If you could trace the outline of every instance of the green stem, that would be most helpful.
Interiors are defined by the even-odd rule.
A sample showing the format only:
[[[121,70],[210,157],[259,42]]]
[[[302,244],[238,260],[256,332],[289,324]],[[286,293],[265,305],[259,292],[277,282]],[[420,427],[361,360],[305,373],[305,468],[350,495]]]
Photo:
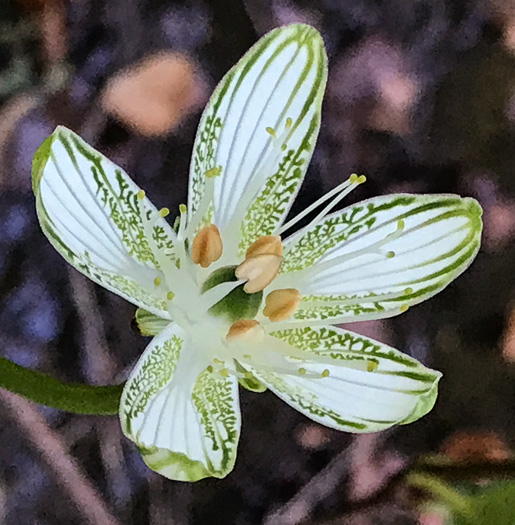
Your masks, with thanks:
[[[448,484],[442,480],[435,476],[426,474],[413,472],[409,474],[406,479],[407,483],[430,493],[434,499],[445,504],[457,513],[465,517],[470,517],[471,513],[470,508],[471,501],[467,497],[461,494]]]
[[[28,369],[14,363],[4,357],[0,357],[0,386],[37,403],[72,413],[94,415],[110,415],[118,413],[119,402],[123,387],[123,384],[108,386],[96,386],[74,383],[63,383],[44,373]]]

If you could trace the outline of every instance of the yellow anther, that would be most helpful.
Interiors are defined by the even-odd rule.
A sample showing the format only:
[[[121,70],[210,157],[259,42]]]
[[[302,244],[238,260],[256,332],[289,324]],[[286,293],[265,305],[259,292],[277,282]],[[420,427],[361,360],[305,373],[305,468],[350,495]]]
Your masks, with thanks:
[[[247,359],[251,359],[253,357],[249,354],[245,354],[244,353],[243,358]]]
[[[395,252],[393,251],[389,251],[386,253],[386,257],[389,258],[394,258],[395,256]]]
[[[164,207],[159,211],[159,215],[164,218],[165,217],[169,215],[170,211],[168,208]]]
[[[214,362],[217,364],[224,364],[224,361],[221,360],[217,358],[214,358],[213,361]]]
[[[362,176],[359,176],[356,182],[359,184],[363,184],[367,179],[365,175],[360,175]]]
[[[293,123],[291,118],[288,117],[286,120],[286,122],[285,127],[287,128],[291,128],[292,124]]]
[[[221,376],[226,378],[229,377],[229,370],[226,368],[223,369],[219,371],[219,373]]]
[[[349,178],[349,182],[352,184],[356,184],[358,181],[358,176],[355,174],[351,174]]]
[[[187,213],[187,206],[184,204],[180,204],[179,206],[179,210],[181,214],[183,214]]]
[[[285,143],[281,145],[281,151],[285,151],[287,148],[287,144]]]
[[[157,288],[161,283],[162,281],[160,277],[156,277],[154,280],[154,284]]]
[[[223,245],[220,233],[216,225],[210,224],[201,229],[194,239],[192,244],[191,255],[191,259],[195,264],[199,264],[202,268],[206,268],[221,257],[223,249]]]
[[[295,311],[302,297],[300,293],[297,289],[280,289],[274,291],[267,295],[266,300],[266,305],[262,313],[273,322],[282,321],[290,318]]]
[[[145,191],[143,190],[139,190],[136,196],[138,200],[143,200],[145,197]]]
[[[221,174],[222,168],[221,166],[217,166],[219,167],[214,167],[210,169],[205,172],[205,176],[208,178],[213,178],[218,176]]]
[[[170,292],[167,293],[167,300],[170,301],[174,299],[175,295],[174,293],[170,291]]]
[[[405,289],[404,293],[407,295],[409,295],[413,293],[414,292],[413,288],[408,287],[408,288]]]
[[[373,361],[367,361],[367,370],[368,372],[372,372],[376,370],[378,367],[379,366],[377,362]]]
[[[321,374],[322,378],[323,376],[324,378],[329,376],[330,375],[330,371],[327,369],[325,369]]]
[[[274,129],[270,127],[266,127],[266,132],[271,136],[275,138],[276,137],[276,133]]]
[[[213,373],[214,370],[212,366],[210,364],[207,368],[207,371],[211,373]]]
[[[308,371],[304,368],[300,368],[299,367],[298,372],[301,375],[305,375],[307,372]]]
[[[397,223],[397,230],[402,231],[404,229],[405,225],[405,224],[404,220],[399,220]]]
[[[231,342],[237,341],[240,342],[259,342],[263,340],[265,335],[263,327],[256,320],[240,320],[232,324],[226,336],[226,341]],[[250,359],[251,355],[245,354],[243,357]]]
[[[274,255],[258,255],[247,259],[236,268],[235,274],[238,280],[243,280],[247,281],[243,288],[246,293],[256,293],[263,290],[272,282],[279,272],[280,266],[282,262],[282,257]]]
[[[283,248],[280,236],[272,236],[270,235],[261,237],[249,246],[246,253],[246,258],[254,257],[258,255],[270,255],[283,256]]]
[[[410,307],[406,304],[403,304],[400,308],[400,312],[402,313],[406,312],[409,308]]]

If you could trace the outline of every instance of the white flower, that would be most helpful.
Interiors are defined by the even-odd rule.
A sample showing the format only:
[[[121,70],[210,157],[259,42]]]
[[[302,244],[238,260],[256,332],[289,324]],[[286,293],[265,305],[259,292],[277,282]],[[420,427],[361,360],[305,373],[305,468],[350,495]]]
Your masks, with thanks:
[[[223,477],[233,468],[240,429],[238,383],[256,392],[268,388],[310,418],[330,427],[352,432],[372,432],[416,420],[433,408],[440,374],[388,346],[331,325],[391,317],[439,292],[469,265],[480,248],[481,208],[474,200],[451,195],[393,195],[372,199],[328,215],[339,201],[365,179],[354,175],[288,224],[283,223],[301,183],[316,141],[327,71],[323,40],[312,27],[297,24],[274,30],[262,38],[221,81],[204,112],[194,146],[190,175],[188,207],[182,206],[176,232],[165,221],[168,209],[158,211],[124,172],[66,128],[59,128],[42,145],[35,156],[33,175],[38,214],[44,233],[66,260],[92,280],[139,306],[136,318],[143,333],[154,336],[126,383],[119,412],[124,433],[137,444],[148,466],[168,478],[193,481],[209,476]],[[280,236],[324,202],[328,203],[307,225],[282,242]]]

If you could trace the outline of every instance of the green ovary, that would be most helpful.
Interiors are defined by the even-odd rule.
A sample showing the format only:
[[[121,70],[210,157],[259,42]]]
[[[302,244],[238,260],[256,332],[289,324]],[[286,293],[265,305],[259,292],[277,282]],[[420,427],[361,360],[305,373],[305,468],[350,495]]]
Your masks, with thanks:
[[[262,291],[253,294],[249,294],[243,290],[243,283],[232,291],[221,300],[209,309],[209,313],[215,317],[222,317],[232,323],[242,319],[253,319],[257,314],[262,303],[263,293]],[[207,278],[202,287],[202,293],[218,285],[226,282],[237,281],[235,274],[236,266],[226,266],[216,270]]]

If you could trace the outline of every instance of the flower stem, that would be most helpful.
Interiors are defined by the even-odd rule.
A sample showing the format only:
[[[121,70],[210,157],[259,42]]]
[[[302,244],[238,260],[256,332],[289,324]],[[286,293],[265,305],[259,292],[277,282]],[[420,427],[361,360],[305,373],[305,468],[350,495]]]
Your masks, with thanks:
[[[4,357],[0,357],[0,386],[37,403],[76,414],[99,415],[110,415],[118,413],[119,401],[124,384],[108,386],[94,386],[76,383],[66,383],[59,381],[44,373],[28,369],[15,363]]]
[[[451,509],[462,516],[466,517],[470,517],[471,513],[470,507],[471,503],[470,499],[460,493],[447,483],[435,476],[426,474],[413,472],[407,475],[406,481],[410,484],[431,494],[435,500],[444,503]]]

